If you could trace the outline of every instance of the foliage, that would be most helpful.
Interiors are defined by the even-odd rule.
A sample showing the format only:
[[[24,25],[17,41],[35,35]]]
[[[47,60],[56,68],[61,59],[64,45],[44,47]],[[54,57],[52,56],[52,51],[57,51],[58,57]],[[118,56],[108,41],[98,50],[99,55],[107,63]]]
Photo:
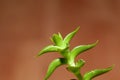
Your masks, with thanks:
[[[86,62],[82,59],[79,60],[75,62],[75,59],[77,56],[85,51],[86,51],[96,46],[98,42],[98,39],[95,43],[86,45],[81,45],[77,46],[71,50],[69,49],[70,45],[70,43],[71,39],[72,39],[79,29],[79,26],[78,28],[74,30],[74,31],[70,33],[69,33],[64,39],[60,33],[57,34],[53,34],[52,39],[51,37],[51,41],[55,44],[47,46],[40,51],[37,56],[41,56],[43,54],[50,52],[59,52],[62,56],[62,58],[58,58],[52,61],[49,66],[48,69],[47,73],[44,80],[47,80],[55,70],[57,68],[62,65],[67,65],[67,68],[66,69],[71,72],[76,76],[78,80],[91,80],[95,77],[105,73],[111,70],[112,70],[112,66],[104,69],[96,69],[88,72],[83,75],[81,75],[80,71],[83,66],[85,63]]]

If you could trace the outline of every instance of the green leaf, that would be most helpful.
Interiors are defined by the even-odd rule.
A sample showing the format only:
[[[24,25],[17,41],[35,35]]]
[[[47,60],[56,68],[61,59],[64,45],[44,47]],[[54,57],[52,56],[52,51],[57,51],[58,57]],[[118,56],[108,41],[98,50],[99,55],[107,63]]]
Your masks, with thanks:
[[[68,71],[70,71],[74,73],[78,72],[81,67],[85,64],[85,61],[81,59],[82,60],[78,60],[75,65],[76,66],[68,66],[67,70],[68,68]]]
[[[47,80],[55,70],[57,68],[62,65],[66,64],[66,59],[64,58],[57,58],[59,59],[54,59],[56,60],[52,61],[48,68],[47,75],[46,73],[45,80]]]
[[[79,69],[84,66],[85,62],[83,59],[81,59],[76,62],[76,67],[80,68]]]
[[[109,68],[101,69],[97,69],[89,72],[84,75],[84,80],[92,80],[93,78],[103,74],[111,70],[112,70],[113,67],[107,67]]]
[[[56,34],[54,34],[52,38],[52,40],[56,46],[61,46],[63,42],[63,41],[62,37],[60,33]]]
[[[78,57],[76,56],[83,52],[92,48],[95,47],[98,42],[97,40],[95,43],[86,45],[82,45],[75,47],[71,52],[71,56],[70,54],[71,59],[74,59],[76,57]]]
[[[70,33],[64,38],[64,42],[65,44],[69,44],[70,41],[79,29],[79,26],[78,28],[74,30],[74,31]]]
[[[37,56],[39,56],[45,53],[50,52],[57,52],[61,50],[61,48],[57,46],[50,45],[44,48],[39,52]]]
[[[63,40],[63,38],[60,32],[58,32],[58,36],[62,39],[60,40]]]

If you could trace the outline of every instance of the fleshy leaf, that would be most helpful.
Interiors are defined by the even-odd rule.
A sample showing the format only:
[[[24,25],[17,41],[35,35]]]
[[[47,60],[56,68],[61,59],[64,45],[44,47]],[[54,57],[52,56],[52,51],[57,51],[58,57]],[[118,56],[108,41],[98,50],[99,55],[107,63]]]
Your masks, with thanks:
[[[56,60],[52,61],[48,68],[47,75],[46,73],[45,80],[47,80],[55,70],[56,68],[62,65],[66,64],[66,59],[64,58],[57,58],[59,59],[54,59]]]
[[[60,40],[63,40],[63,38],[60,32],[58,32],[58,36],[62,39]]]
[[[77,61],[75,66],[69,66],[67,69],[72,72],[74,72],[74,73],[79,71],[81,67],[85,64],[85,61],[81,59],[82,60],[79,60]]]
[[[74,30],[74,31],[70,33],[64,38],[64,42],[65,44],[69,44],[70,41],[79,29],[79,26],[78,28]]]
[[[84,75],[84,80],[92,80],[93,78],[103,74],[113,69],[111,68],[113,67],[107,67],[109,68],[101,69],[97,69],[89,72]]]
[[[85,61],[82,59],[78,60],[76,63],[76,67],[78,67],[80,69],[83,65],[84,67]]]
[[[86,45],[81,45],[74,48],[71,52],[70,58],[71,57],[73,59],[76,57],[78,57],[76,56],[83,52],[92,48],[95,47],[98,42],[97,40],[95,43]]]
[[[62,49],[61,48],[57,46],[50,45],[44,48],[39,52],[37,56],[39,56],[45,53],[50,52],[58,52]]]
[[[61,46],[63,41],[62,36],[59,34],[61,33],[57,34],[54,34],[52,38],[52,40],[56,46]]]

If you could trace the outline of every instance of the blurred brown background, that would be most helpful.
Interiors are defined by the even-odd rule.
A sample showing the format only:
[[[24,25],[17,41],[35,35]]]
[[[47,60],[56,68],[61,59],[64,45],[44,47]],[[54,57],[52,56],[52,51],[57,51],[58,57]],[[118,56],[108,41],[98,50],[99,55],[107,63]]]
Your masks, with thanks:
[[[114,69],[110,72],[94,79],[95,80],[119,80],[120,78],[119,73],[120,75],[120,62],[119,64],[120,58],[120,36],[119,38],[120,30],[120,0],[0,0],[0,80],[43,80],[44,77],[46,73],[47,67],[51,61],[55,58],[60,57],[60,55],[55,53],[52,53],[44,55],[36,59],[34,56],[38,53],[40,49],[51,43],[49,39],[52,34],[54,33],[61,32],[64,36],[68,33],[74,30],[76,27],[81,26],[81,28],[77,34],[71,42],[71,48],[80,44],[85,44],[92,43],[98,40],[100,41],[98,45],[93,49],[86,52],[77,57],[77,59],[82,58],[86,61],[86,65],[82,68],[82,72],[83,74],[87,71],[98,68],[103,68],[113,65],[111,64],[115,64],[115,65]],[[66,71],[65,66],[62,66],[56,70],[50,78],[49,80],[70,80],[71,78],[75,78],[75,76],[70,73]]]

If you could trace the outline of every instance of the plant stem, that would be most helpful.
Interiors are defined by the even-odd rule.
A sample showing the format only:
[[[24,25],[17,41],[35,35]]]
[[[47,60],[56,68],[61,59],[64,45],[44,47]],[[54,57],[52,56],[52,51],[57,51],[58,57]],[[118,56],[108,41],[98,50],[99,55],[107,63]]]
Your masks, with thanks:
[[[75,67],[76,65],[74,61],[74,59],[72,59],[69,57],[70,55],[71,54],[69,48],[67,51],[66,49],[66,53],[69,55],[67,55],[68,63],[69,68],[71,65],[71,67]],[[79,67],[76,71],[75,69],[73,70],[69,69],[78,79],[79,80],[83,80],[83,78],[79,70]],[[75,70],[75,71],[74,72],[74,70]]]
[[[79,71],[78,71],[74,73],[75,75],[78,79],[79,80],[83,80],[83,78]]]

